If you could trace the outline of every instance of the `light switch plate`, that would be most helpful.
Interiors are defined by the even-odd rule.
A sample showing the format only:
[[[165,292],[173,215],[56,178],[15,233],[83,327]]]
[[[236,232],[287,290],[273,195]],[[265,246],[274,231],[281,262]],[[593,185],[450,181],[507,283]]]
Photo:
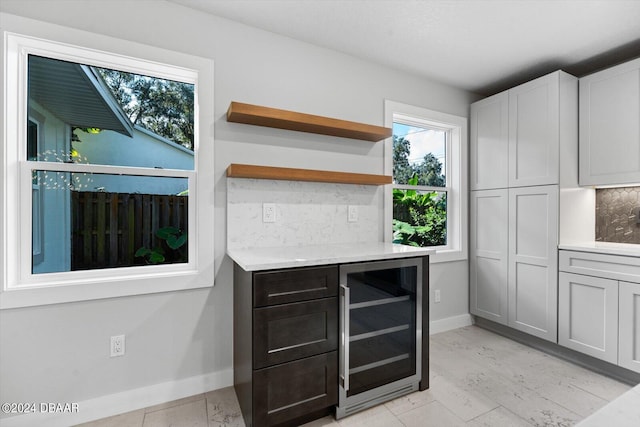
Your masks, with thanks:
[[[272,223],[276,222],[276,207],[275,203],[263,203],[263,223]]]
[[[354,205],[348,205],[348,222],[357,222],[358,220],[358,206]]]

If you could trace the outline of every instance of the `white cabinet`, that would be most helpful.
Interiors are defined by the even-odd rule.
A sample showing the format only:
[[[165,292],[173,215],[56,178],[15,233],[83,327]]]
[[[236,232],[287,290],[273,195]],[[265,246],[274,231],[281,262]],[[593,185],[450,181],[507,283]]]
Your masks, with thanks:
[[[584,252],[561,250],[559,258],[559,344],[575,350],[640,373],[640,258],[636,257]]]
[[[470,313],[481,317],[554,342],[557,338],[557,259],[558,187],[554,185],[494,190],[473,191],[471,195],[470,252]]]
[[[579,110],[580,146],[580,185],[591,185],[631,184],[640,182],[640,59],[631,61],[581,78],[579,82],[580,96]]]
[[[470,245],[471,249],[470,266],[470,312],[481,317],[506,325],[508,321],[508,297],[507,288],[508,266],[508,204],[508,189],[495,190],[475,191],[471,193],[471,204]]]
[[[573,144],[575,106],[577,98],[577,78],[561,71],[557,71],[480,101],[471,105],[470,114],[470,186],[472,190],[559,184],[560,146],[564,137],[571,139]]]
[[[623,367],[640,373],[640,284],[636,283],[623,282],[619,282],[619,347],[618,364]]]
[[[470,186],[472,190],[503,188],[508,187],[508,164],[509,160],[508,139],[508,131],[509,127],[508,120],[508,92],[503,92],[496,95],[486,98],[471,105],[470,114],[470,137],[472,142],[470,146],[470,155],[472,160],[470,164]]]
[[[470,228],[470,313],[550,341],[557,342],[557,246],[559,238],[558,226],[560,211],[573,222],[582,203],[560,203],[560,191],[577,186],[577,127],[578,79],[564,72],[557,71],[472,104],[470,110],[470,175],[471,199]],[[575,194],[565,190],[563,194]]]
[[[559,302],[558,309],[559,313],[558,344],[614,364],[618,363],[618,281],[609,279],[559,272]]]
[[[578,80],[562,72],[555,72],[509,90],[509,187],[554,184],[559,184],[559,140],[560,80]]]
[[[509,326],[550,341],[557,342],[557,273],[558,269],[557,258],[558,230],[558,186],[545,186],[514,188],[509,189],[509,255],[508,260]]]

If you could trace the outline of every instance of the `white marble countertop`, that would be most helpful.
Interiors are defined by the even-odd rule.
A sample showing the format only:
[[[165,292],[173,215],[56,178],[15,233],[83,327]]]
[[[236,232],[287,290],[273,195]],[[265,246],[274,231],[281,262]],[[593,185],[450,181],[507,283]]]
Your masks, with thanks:
[[[309,266],[325,265],[342,263],[394,259],[430,255],[436,254],[434,249],[420,248],[381,242],[365,242],[359,243],[295,246],[274,247],[239,249],[227,249],[227,255],[246,271],[252,271]]]
[[[562,244],[558,246],[559,249],[564,250],[568,250],[606,254],[628,256],[640,256],[640,245],[636,244],[605,242],[594,242],[580,242],[568,244]]]
[[[640,385],[638,385],[612,401],[576,425],[580,427],[600,427],[605,426],[628,427],[635,427],[640,426]]]

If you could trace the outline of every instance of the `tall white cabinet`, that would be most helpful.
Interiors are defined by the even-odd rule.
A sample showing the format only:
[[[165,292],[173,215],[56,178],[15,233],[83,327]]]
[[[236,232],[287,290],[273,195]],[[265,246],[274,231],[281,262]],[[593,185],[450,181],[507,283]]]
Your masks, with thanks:
[[[615,185],[634,184],[640,182],[640,58],[581,78],[580,83],[580,185]]]
[[[535,336],[556,342],[557,338],[557,270],[558,220],[558,185],[509,188],[509,239],[508,262],[509,326]]]
[[[470,313],[550,341],[557,342],[557,247],[559,239],[561,184],[577,186],[577,172],[564,176],[561,172],[561,164],[572,159],[577,164],[577,133],[578,79],[560,70],[471,105],[470,160],[471,209],[470,214]]]
[[[471,192],[470,210],[472,214],[470,218],[470,247],[474,248],[470,265],[471,285],[470,290],[471,312],[484,318],[506,325],[508,321],[508,240],[509,230],[505,226],[509,220],[508,189],[497,189]]]

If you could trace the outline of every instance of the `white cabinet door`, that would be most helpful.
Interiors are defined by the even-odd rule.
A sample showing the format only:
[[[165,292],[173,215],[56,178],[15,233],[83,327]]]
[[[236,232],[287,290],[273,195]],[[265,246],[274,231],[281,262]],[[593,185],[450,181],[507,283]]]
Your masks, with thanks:
[[[472,104],[470,110],[470,186],[472,190],[504,188],[508,187],[508,92],[503,92]]]
[[[560,272],[559,277],[559,295],[558,344],[614,364],[618,363],[618,281],[603,278]]]
[[[580,185],[602,185],[636,183],[640,181],[640,58],[632,61],[580,78],[579,129]]]
[[[560,72],[555,72],[509,90],[509,187],[515,187],[554,184],[559,184],[559,107],[560,92],[559,88]]]
[[[475,191],[471,192],[470,255],[470,313],[506,325],[508,312],[507,284],[508,252],[508,189],[496,190]]]
[[[522,331],[557,343],[557,284],[558,260],[557,256],[558,222],[558,186],[546,186],[515,188],[509,189],[509,264],[508,268],[509,284],[509,326]]]
[[[619,347],[618,364],[623,367],[640,373],[640,284],[625,282],[619,282]]]

